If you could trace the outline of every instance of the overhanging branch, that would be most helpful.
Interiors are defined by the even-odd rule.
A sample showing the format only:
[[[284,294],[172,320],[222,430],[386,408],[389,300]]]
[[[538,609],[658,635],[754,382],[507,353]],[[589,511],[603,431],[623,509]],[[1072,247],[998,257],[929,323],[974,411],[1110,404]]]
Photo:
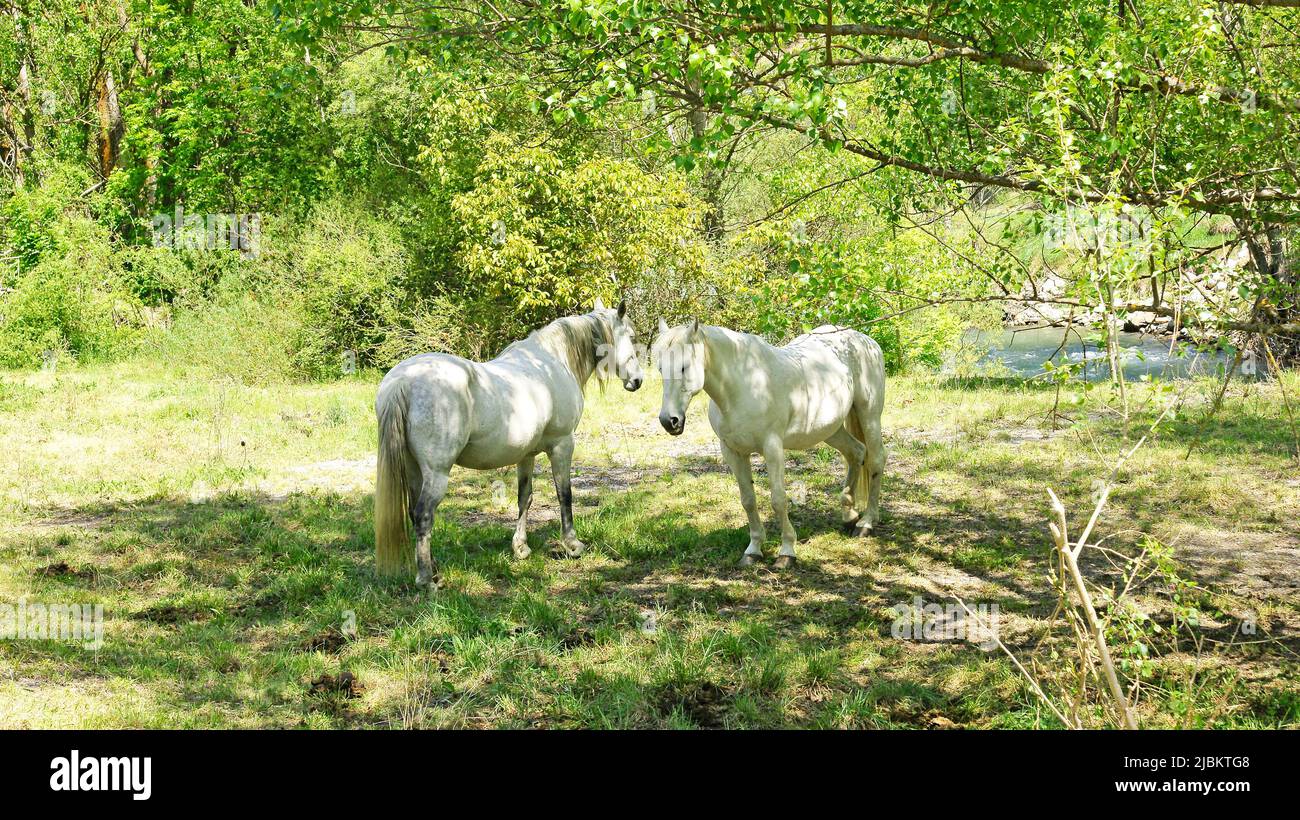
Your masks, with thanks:
[[[1065,190],[1054,189],[1039,181],[1007,175],[991,175],[972,170],[931,165],[884,152],[867,145],[831,135],[826,129],[785,119],[765,112],[745,111],[735,113],[785,129],[837,143],[845,150],[883,165],[901,168],[938,179],[990,186],[1044,195],[1081,203],[1105,202],[1108,198],[1104,193],[1076,188]],[[1203,212],[1239,216],[1244,207],[1260,203],[1300,203],[1300,195],[1271,187],[1256,190],[1222,190],[1206,196],[1199,196],[1194,192],[1126,191],[1122,194],[1131,202],[1151,207],[1182,204]],[[1268,215],[1272,221],[1294,222],[1300,220],[1300,213]],[[721,108],[715,108],[715,113],[724,113]]]
[[[834,64],[843,66],[875,64],[906,68],[922,67],[944,60],[960,57],[978,63],[995,65],[1033,74],[1048,74],[1055,70],[1053,64],[1045,60],[1007,52],[992,52],[978,49],[966,42],[925,29],[867,24],[838,24],[830,26],[809,23],[788,25],[757,24],[744,27],[744,32],[751,34],[789,34],[858,37],[874,37],[923,43],[940,49],[925,56],[906,57],[878,54],[865,54],[853,60],[838,61]],[[1204,97],[1219,102],[1238,105],[1250,104],[1259,109],[1300,113],[1300,98],[1282,98],[1252,90],[1205,86],[1187,82],[1175,76],[1148,70],[1148,78],[1118,84],[1119,89],[1127,93],[1147,92],[1167,95]],[[1300,6],[1300,0],[1294,0],[1296,6]]]

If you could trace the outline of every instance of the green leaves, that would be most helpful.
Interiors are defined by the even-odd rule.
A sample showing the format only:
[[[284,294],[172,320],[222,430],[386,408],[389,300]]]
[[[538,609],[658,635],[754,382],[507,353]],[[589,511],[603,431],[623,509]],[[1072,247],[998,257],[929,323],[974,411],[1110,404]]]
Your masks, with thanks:
[[[455,198],[452,209],[461,223],[460,263],[477,288],[516,307],[522,317],[547,317],[589,305],[596,296],[638,286],[668,269],[689,270],[698,268],[699,252],[695,236],[701,209],[678,177],[649,175],[629,163],[596,156],[581,157],[571,164],[549,150],[498,137],[490,140],[474,188]]]

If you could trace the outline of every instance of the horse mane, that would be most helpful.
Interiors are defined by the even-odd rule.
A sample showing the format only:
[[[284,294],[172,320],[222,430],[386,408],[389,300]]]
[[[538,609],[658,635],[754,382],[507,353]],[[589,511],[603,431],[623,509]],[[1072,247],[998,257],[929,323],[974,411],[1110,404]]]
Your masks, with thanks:
[[[656,347],[687,343],[692,326],[688,323],[671,327],[660,335],[655,343]],[[704,326],[701,326],[702,331]]]
[[[594,372],[603,387],[605,382],[605,375],[598,367],[600,349],[610,350],[614,342],[612,331],[608,323],[594,313],[559,318],[533,332],[524,340],[513,343],[506,348],[503,354],[531,339],[564,362],[580,386],[584,386]]]
[[[692,324],[689,322],[684,324],[671,327],[660,335],[654,343],[653,347],[658,351],[670,346],[681,344],[690,344],[690,335],[692,331]],[[703,364],[707,369],[710,353],[709,334],[710,326],[700,324],[700,343],[703,349]]]

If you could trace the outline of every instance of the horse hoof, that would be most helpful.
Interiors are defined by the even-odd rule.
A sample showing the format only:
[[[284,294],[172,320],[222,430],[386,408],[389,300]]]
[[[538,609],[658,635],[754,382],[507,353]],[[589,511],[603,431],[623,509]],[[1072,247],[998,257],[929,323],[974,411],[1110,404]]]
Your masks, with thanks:
[[[847,535],[852,535],[856,533],[858,524],[860,520],[858,517],[853,519],[842,522],[842,532]]]
[[[773,569],[780,570],[792,568],[796,563],[796,558],[792,555],[779,555],[773,564]]]
[[[525,544],[523,545],[513,547],[513,553],[516,560],[526,560],[532,553],[532,549]]]
[[[574,539],[573,541],[557,543],[552,549],[551,553],[554,557],[575,559],[580,557],[585,552],[586,546],[580,541]]]
[[[742,557],[739,563],[739,566],[744,567],[752,566],[758,563],[761,558],[761,554],[751,553],[746,552]]]
[[[858,537],[868,537],[872,535],[874,530],[874,525],[867,520],[863,519],[857,523],[854,529],[853,534]]]

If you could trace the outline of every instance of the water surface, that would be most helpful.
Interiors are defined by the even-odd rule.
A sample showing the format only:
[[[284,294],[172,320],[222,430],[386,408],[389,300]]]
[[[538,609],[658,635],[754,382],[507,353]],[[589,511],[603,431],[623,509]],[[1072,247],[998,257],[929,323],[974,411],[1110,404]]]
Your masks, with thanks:
[[[1110,379],[1110,365],[1100,333],[1084,329],[1043,328],[1018,330],[1008,329],[993,331],[969,330],[962,337],[963,349],[988,349],[978,363],[982,366],[1003,366],[1013,375],[1031,377],[1043,374],[1048,360],[1059,366],[1066,361],[1079,365],[1076,376],[1092,381]],[[1190,343],[1178,342],[1171,344],[1171,339],[1131,332],[1120,332],[1121,365],[1126,379],[1137,379],[1146,376],[1174,379],[1197,375],[1222,375],[1231,364],[1235,352],[1226,346],[1223,350],[1201,349]],[[1251,362],[1243,362],[1243,370],[1249,370]]]

